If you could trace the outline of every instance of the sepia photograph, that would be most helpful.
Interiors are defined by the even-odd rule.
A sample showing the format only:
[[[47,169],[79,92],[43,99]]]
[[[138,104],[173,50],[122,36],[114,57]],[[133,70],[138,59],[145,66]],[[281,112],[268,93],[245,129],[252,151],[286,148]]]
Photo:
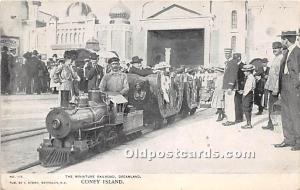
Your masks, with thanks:
[[[0,0],[0,39],[1,59],[0,132],[1,136],[0,159],[0,190],[29,189],[128,189],[132,190],[147,189],[211,189],[300,190],[300,0],[181,0],[177,1],[155,0]]]

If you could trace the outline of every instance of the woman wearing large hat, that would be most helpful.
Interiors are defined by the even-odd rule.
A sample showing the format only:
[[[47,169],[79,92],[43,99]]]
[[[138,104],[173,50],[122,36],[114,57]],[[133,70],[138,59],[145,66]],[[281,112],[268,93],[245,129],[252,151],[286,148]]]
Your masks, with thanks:
[[[221,121],[223,120],[225,116],[224,111],[225,106],[224,101],[225,96],[224,91],[222,88],[223,84],[224,68],[218,67],[214,67],[214,72],[216,73],[215,88],[214,93],[212,98],[211,107],[217,109],[218,117],[216,121]]]

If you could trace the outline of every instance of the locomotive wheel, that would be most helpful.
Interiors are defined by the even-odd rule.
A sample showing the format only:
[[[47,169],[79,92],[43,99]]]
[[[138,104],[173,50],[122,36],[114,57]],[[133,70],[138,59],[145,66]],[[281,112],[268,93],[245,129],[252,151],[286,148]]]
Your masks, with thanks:
[[[190,111],[190,115],[192,115],[196,112],[197,108],[196,106],[194,109],[193,107]]]
[[[133,139],[132,134],[130,134],[126,136],[126,140],[129,141]]]
[[[134,137],[133,135],[134,139],[135,139],[139,138],[142,134],[142,132],[140,131],[135,131],[137,132],[133,133]]]
[[[176,114],[175,116],[171,116],[168,118],[167,119],[167,124],[171,124],[174,123],[174,122],[176,118]]]
[[[135,134],[137,134],[137,137],[139,137],[143,135],[142,131],[139,131]]]
[[[118,135],[116,131],[112,130],[110,132],[109,130],[106,141],[106,145],[108,148],[112,148],[117,145],[118,141]]]
[[[164,124],[164,120],[162,119],[156,119],[155,122],[154,130],[155,128],[155,130],[158,129],[162,128]]]
[[[105,136],[103,132],[101,132],[97,135],[97,139],[96,140],[98,144],[95,146],[95,150],[98,152],[102,152],[105,148]]]
[[[189,112],[187,108],[183,108],[181,112],[181,118],[186,118],[189,114]]]

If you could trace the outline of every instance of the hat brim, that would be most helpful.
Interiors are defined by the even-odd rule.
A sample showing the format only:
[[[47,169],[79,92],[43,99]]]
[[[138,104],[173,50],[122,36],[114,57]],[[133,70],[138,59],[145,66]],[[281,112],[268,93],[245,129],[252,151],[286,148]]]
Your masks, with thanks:
[[[130,64],[139,63],[140,63],[144,60],[142,59],[138,59],[140,60],[131,61]]]
[[[251,69],[240,69],[243,71],[253,71],[255,69],[253,68]]]
[[[220,69],[214,69],[214,71],[224,72],[224,70]]]
[[[159,66],[153,69],[156,69],[154,70],[161,69],[170,68],[170,66]]]

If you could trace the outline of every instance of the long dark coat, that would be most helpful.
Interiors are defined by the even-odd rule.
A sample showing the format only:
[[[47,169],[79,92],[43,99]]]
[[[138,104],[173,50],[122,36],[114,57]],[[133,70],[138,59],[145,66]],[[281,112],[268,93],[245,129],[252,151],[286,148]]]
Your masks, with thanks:
[[[232,89],[232,90],[236,88],[237,81],[238,75],[238,68],[237,60],[233,59],[228,61],[227,61],[224,74],[223,83],[223,90]]]

